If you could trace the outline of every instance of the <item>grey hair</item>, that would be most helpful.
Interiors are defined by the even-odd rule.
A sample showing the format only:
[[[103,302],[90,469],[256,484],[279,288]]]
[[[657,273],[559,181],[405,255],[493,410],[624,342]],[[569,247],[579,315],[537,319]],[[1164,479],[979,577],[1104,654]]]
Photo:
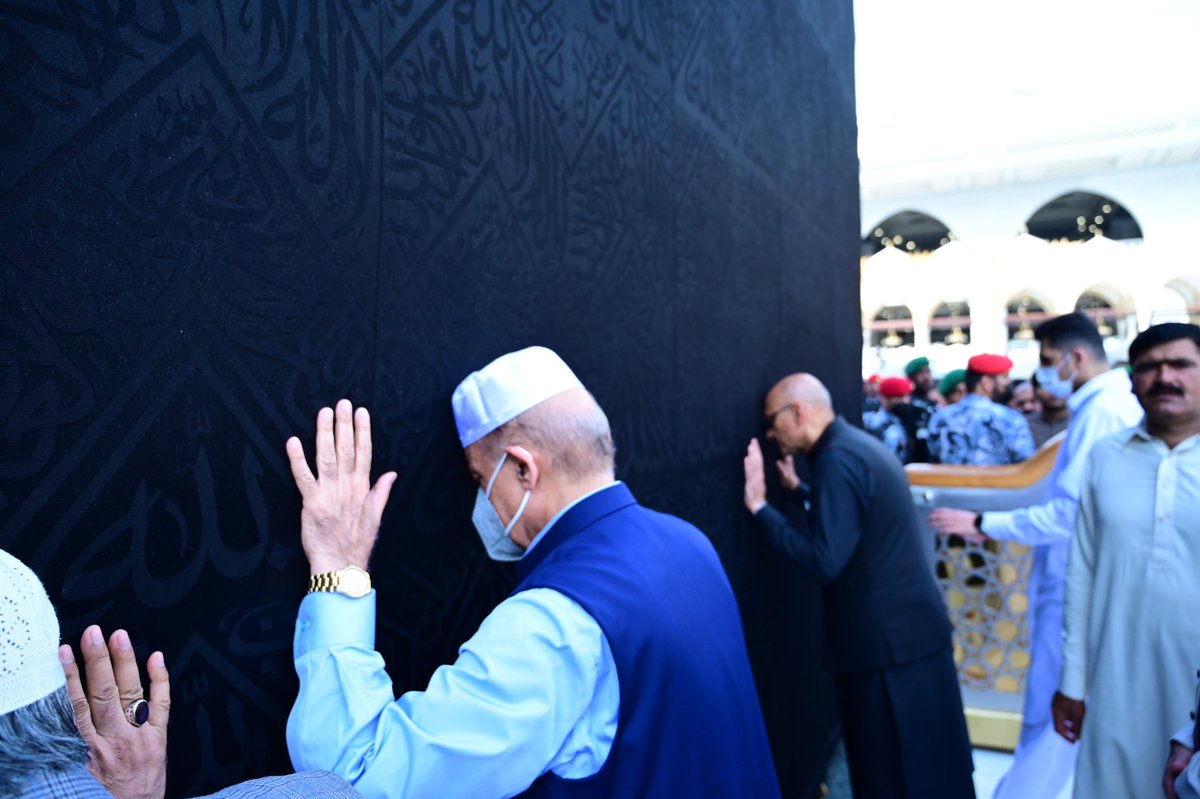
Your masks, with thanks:
[[[497,461],[506,447],[513,445],[526,445],[548,460],[556,472],[569,479],[581,479],[614,474],[615,449],[608,418],[590,393],[586,391],[587,400],[583,409],[550,400],[533,407],[500,427],[479,441],[481,454],[490,461]]]
[[[0,716],[0,797],[23,795],[22,785],[38,773],[64,771],[74,766],[87,765],[89,754],[88,746],[77,731],[70,699],[65,686],[39,700]]]

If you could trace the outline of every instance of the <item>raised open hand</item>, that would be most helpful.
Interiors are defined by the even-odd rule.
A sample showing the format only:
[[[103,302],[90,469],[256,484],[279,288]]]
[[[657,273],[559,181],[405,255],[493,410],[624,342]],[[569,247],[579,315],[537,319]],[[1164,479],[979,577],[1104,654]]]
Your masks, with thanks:
[[[144,698],[140,674],[128,634],[123,630],[114,631],[106,646],[100,627],[93,625],[85,629],[80,645],[84,668],[85,690],[78,665],[69,645],[60,646],[59,657],[66,676],[68,693],[74,712],[76,727],[90,748],[89,771],[116,799],[161,799],[165,796],[167,731],[170,703],[169,677],[161,652],[155,652],[147,659],[147,672],[150,678],[148,716],[145,723],[135,726],[127,716],[128,708]]]
[[[386,472],[372,487],[370,483],[372,452],[370,418],[366,408],[359,407],[355,413],[349,400],[341,399],[335,409],[323,408],[318,413],[316,431],[316,477],[309,468],[301,441],[296,437],[289,438],[286,445],[294,479],[303,499],[301,518],[301,540],[313,575],[338,570],[350,564],[366,570],[377,536],[383,511],[397,476],[396,472]]]
[[[752,438],[749,443],[743,463],[744,469],[744,503],[749,513],[756,513],[766,502],[766,486],[764,464],[761,448],[756,438]]]

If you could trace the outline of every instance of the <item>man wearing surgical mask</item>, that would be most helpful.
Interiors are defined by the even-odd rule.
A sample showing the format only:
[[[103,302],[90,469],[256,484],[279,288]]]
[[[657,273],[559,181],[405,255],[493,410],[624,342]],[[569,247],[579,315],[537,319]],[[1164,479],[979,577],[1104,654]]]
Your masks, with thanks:
[[[662,797],[779,797],[778,788],[745,647],[738,608],[716,553],[703,533],[677,518],[643,509],[614,474],[614,448],[606,415],[565,363],[547,348],[532,347],[502,356],[462,381],[451,398],[457,430],[477,492],[472,520],[490,558],[514,562],[519,584],[460,649],[456,663],[438,668],[425,691],[409,691],[397,700],[374,642],[375,599],[366,570],[394,472],[370,486],[370,433],[368,413],[344,400],[317,415],[317,477],[312,474],[298,438],[287,442],[293,473],[303,497],[302,542],[312,570],[310,592],[300,606],[294,652],[301,687],[287,726],[293,764],[318,763],[353,784],[363,797]]]
[[[1084,314],[1074,313],[1047,320],[1034,331],[1040,346],[1037,381],[1041,390],[1067,400],[1069,423],[1048,482],[1047,499],[1041,504],[1011,511],[983,512],[937,507],[929,516],[930,525],[941,535],[957,535],[976,541],[989,538],[1034,546],[1034,559],[1030,576],[1031,616],[1031,661],[1027,675],[1021,736],[1012,766],[997,788],[994,797],[1057,796],[1074,773],[1075,749],[1054,732],[1050,704],[1058,685],[1062,662],[1061,630],[1066,566],[1088,455],[1099,438],[1135,426],[1143,416],[1126,371],[1109,368],[1101,337],[1092,321]]]

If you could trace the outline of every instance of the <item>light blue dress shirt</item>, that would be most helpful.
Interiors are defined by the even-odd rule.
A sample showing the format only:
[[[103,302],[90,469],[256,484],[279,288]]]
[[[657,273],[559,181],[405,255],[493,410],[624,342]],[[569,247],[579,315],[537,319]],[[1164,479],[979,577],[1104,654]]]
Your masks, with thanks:
[[[553,589],[531,589],[502,601],[461,648],[455,664],[438,668],[425,691],[411,691],[396,699],[381,656],[374,649],[376,595],[353,599],[336,594],[312,593],[301,602],[294,643],[294,657],[301,688],[287,725],[287,742],[295,769],[326,769],[349,782],[365,797],[437,797],[443,799],[515,796],[548,770],[564,778],[582,778],[597,773],[606,760],[616,733],[619,696],[617,673],[609,645],[597,622],[574,601]],[[558,513],[531,545],[532,549],[570,506]]]

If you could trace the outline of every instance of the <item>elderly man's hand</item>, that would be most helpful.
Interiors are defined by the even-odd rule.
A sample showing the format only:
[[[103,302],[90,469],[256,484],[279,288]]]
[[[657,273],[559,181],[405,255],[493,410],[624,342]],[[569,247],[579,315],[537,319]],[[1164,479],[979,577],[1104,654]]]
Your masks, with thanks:
[[[377,537],[381,516],[397,476],[395,472],[384,473],[372,488],[370,484],[372,449],[369,413],[362,406],[355,413],[349,400],[341,399],[334,410],[323,408],[318,413],[316,435],[316,477],[309,468],[301,441],[295,437],[289,438],[286,446],[294,479],[303,499],[301,519],[301,540],[313,575],[338,570],[350,564],[366,569]]]
[[[745,482],[744,487],[744,502],[747,509],[752,514],[757,512],[766,502],[766,488],[764,462],[761,448],[756,438],[752,438],[749,443],[746,455],[743,462]]]
[[[791,454],[781,458],[776,461],[776,468],[781,485],[787,491],[793,492],[799,489],[801,485],[801,481],[796,471],[794,458]]]
[[[1194,751],[1172,740],[1169,755],[1163,775],[1162,788],[1167,799],[1177,799],[1175,784],[1178,777],[1187,767],[1193,755]]]
[[[116,799],[161,799],[165,796],[167,731],[170,704],[169,677],[161,652],[152,653],[147,662],[147,670],[150,680],[148,722],[136,727],[127,719],[126,708],[144,697],[141,679],[128,634],[123,630],[114,631],[106,647],[100,628],[94,625],[85,630],[80,645],[85,670],[86,692],[81,682],[80,672],[69,645],[60,646],[59,657],[67,678],[67,688],[74,712],[76,727],[90,748],[89,771]]]
[[[975,523],[978,514],[973,511],[942,507],[932,510],[927,519],[929,524],[937,534],[945,536],[957,535],[972,543],[979,543],[984,541],[988,538],[980,532]]]
[[[1052,701],[1052,712],[1054,728],[1059,735],[1072,744],[1077,743],[1081,734],[1086,708],[1084,701],[1070,698],[1056,691]]]

